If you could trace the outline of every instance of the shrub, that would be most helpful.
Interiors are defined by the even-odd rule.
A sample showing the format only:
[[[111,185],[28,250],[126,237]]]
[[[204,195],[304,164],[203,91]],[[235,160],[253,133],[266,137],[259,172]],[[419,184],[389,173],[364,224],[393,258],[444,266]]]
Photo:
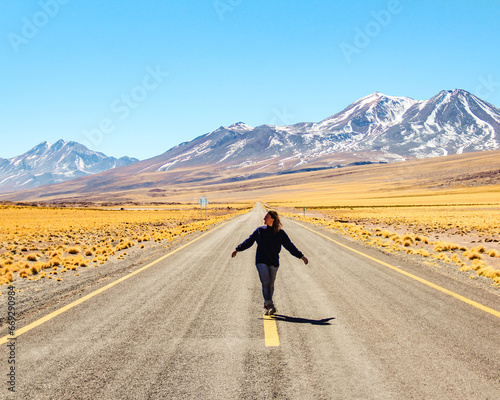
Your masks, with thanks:
[[[20,270],[18,275],[19,275],[20,278],[28,278],[30,274],[30,270],[25,268],[21,270]]]
[[[11,271],[15,272],[29,267],[29,263],[28,263],[24,261],[19,261],[15,263],[8,269]]]
[[[485,253],[486,251],[485,247],[480,245],[481,246],[477,246],[474,250],[481,254]]]
[[[482,258],[479,252],[476,252],[475,249],[471,249],[463,253],[464,257],[466,257],[471,260],[479,260]]]
[[[9,283],[13,281],[13,273],[11,272],[9,272],[7,273],[1,277],[0,278],[0,285]]]
[[[119,251],[133,246],[135,244],[128,239],[121,239],[120,243],[115,247],[115,251]]]
[[[460,247],[459,246],[453,243],[446,242],[442,241],[438,241],[440,242],[435,243],[435,247],[434,250],[438,252],[454,250],[456,250]]]
[[[488,256],[493,257],[499,257],[500,255],[500,253],[497,251],[493,249],[493,250],[488,251]]]
[[[478,259],[474,259],[472,264],[471,267],[473,269],[477,271],[478,270],[487,266],[485,262]]]
[[[73,259],[72,264],[75,265],[85,267],[89,266],[88,265],[87,261],[80,255],[79,255]]]
[[[51,259],[48,264],[50,265],[48,266],[56,267],[62,264],[62,260],[60,258],[58,254],[57,256]]]
[[[401,239],[400,235],[399,235],[395,233],[393,233],[389,238],[394,241],[397,242],[397,241],[401,241]]]
[[[406,234],[404,235],[403,235],[401,239],[404,243],[404,241],[409,241],[413,243],[414,239],[411,234]]]
[[[30,267],[30,271],[32,275],[35,275],[39,273],[42,268],[41,265],[42,263],[37,262]]]
[[[66,251],[70,254],[76,254],[80,253],[81,249],[80,248],[75,246],[76,247],[71,247]]]

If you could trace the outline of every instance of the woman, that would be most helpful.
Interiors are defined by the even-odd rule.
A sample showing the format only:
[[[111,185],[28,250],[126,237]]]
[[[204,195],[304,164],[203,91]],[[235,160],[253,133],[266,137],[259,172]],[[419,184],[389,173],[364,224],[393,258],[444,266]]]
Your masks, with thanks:
[[[257,241],[256,261],[256,265],[262,285],[262,289],[264,300],[265,315],[273,315],[277,311],[273,303],[272,297],[274,290],[274,283],[279,265],[279,255],[282,245],[294,256],[301,259],[306,264],[308,264],[308,259],[295,246],[290,240],[285,231],[281,229],[281,223],[277,212],[273,211],[269,211],[264,218],[265,225],[258,228],[254,231],[250,237],[236,247],[236,249],[232,254],[233,258],[240,252],[249,248]]]

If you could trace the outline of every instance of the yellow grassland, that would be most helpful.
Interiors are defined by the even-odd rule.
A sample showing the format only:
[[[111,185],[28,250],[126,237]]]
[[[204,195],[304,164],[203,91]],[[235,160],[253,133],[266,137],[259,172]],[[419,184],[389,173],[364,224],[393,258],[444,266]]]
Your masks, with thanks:
[[[297,208],[287,214],[301,220],[321,226],[341,234],[355,238],[389,253],[401,252],[425,258],[426,262],[438,266],[438,261],[447,265],[453,265],[461,271],[476,271],[470,278],[474,279],[481,275],[491,279],[493,285],[500,287],[500,205],[440,206],[390,206],[314,208],[306,208],[307,213],[304,217],[304,209]],[[282,204],[275,203],[269,207],[285,209]]]
[[[60,280],[68,273],[82,267],[97,266],[103,265],[111,257],[116,255],[118,259],[124,259],[127,254],[124,250],[132,247],[145,248],[144,243],[160,243],[164,245],[177,238],[198,231],[204,231],[217,222],[247,210],[250,205],[240,204],[234,207],[217,205],[217,209],[209,207],[206,220],[204,211],[202,218],[199,208],[192,206],[166,210],[153,210],[148,208],[140,210],[119,210],[39,207],[19,206],[0,206],[0,285],[19,279],[37,280],[46,278]]]

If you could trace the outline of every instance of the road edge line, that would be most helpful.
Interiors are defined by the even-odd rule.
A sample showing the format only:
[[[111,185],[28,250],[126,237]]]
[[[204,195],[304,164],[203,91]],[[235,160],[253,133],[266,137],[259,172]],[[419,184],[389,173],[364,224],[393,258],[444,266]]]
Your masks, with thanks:
[[[290,219],[288,220],[294,223],[335,243],[340,246],[345,248],[366,258],[376,262],[384,266],[426,285],[432,288],[455,298],[474,307],[499,318],[500,318],[500,312],[452,291],[435,284],[392,265],[354,249],[331,238],[310,228]]]
[[[110,283],[68,304],[25,326],[15,331],[15,336],[11,336],[7,335],[0,338],[0,346],[12,340],[16,339],[23,334],[35,328],[82,303],[99,294],[140,273],[181,250],[207,235],[211,233],[230,222],[231,221],[227,221],[214,228],[174,250],[164,255],[144,266]]]

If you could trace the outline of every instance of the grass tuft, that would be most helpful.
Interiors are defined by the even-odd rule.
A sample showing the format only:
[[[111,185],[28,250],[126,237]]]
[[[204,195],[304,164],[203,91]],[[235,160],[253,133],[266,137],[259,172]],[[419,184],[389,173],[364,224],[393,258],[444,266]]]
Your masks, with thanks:
[[[26,261],[37,261],[37,256],[35,254],[31,253],[32,254],[27,255],[26,259],[28,260]]]
[[[79,247],[75,246],[76,247],[72,247],[68,248],[67,252],[70,254],[76,254],[80,253],[81,249]]]

